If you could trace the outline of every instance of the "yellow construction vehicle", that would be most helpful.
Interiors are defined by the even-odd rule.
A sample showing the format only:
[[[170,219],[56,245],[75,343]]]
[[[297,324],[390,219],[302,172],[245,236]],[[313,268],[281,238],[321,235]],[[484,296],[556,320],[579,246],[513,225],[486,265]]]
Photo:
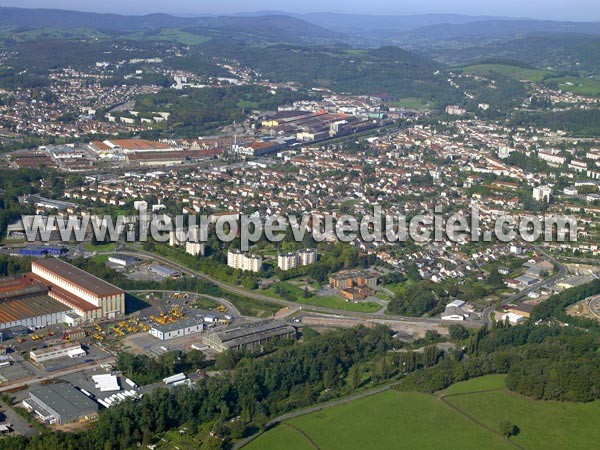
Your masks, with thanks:
[[[219,312],[223,313],[227,312],[227,308],[225,306],[221,305],[220,305],[218,306],[217,306],[216,310]]]

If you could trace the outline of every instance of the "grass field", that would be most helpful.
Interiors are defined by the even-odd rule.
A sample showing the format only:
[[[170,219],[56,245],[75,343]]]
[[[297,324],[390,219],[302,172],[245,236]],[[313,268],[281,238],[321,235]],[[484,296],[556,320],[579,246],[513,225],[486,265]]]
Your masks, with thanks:
[[[473,425],[468,419],[458,414],[434,396],[416,393],[402,393],[395,391],[388,391],[377,395],[290,420],[286,423],[304,432],[321,450],[356,449],[383,450],[393,449],[422,450],[482,450],[508,449],[512,447],[499,436]],[[292,434],[295,430],[285,429],[285,423],[261,436],[244,448],[246,450],[266,450],[288,448],[285,439],[297,442],[297,437]],[[309,450],[313,448],[303,435],[305,442],[303,447],[294,446],[299,450]]]
[[[491,375],[472,379],[465,382],[456,383],[442,392],[446,395],[452,395],[477,392],[495,389],[505,389],[505,381],[506,375],[501,374],[499,375]]]
[[[401,107],[413,109],[420,109],[428,106],[421,98],[413,97],[409,97],[405,98],[401,98],[391,102],[385,102],[385,106],[397,107]]]
[[[363,312],[376,312],[383,307],[376,302],[360,302],[356,303],[347,301],[340,297],[330,296],[315,296],[308,298],[300,298],[298,302],[305,305],[323,307],[342,310],[344,311]]]
[[[254,449],[258,450],[261,449],[276,450],[280,449],[291,450],[313,450],[313,448],[302,434],[294,428],[286,424],[281,425],[276,427],[263,435],[258,439],[243,449]]]
[[[102,264],[106,263],[108,261],[109,255],[103,254],[99,254],[97,255],[96,255],[91,258],[95,263]]]
[[[289,294],[288,299],[303,305],[315,306],[357,312],[377,312],[382,306],[374,302],[362,302],[356,303],[347,301],[341,297],[333,296],[320,296],[314,295],[307,298],[304,297],[304,290],[295,284],[285,281],[281,281],[276,284],[285,289]],[[278,299],[282,299],[283,297],[275,293],[275,286],[272,286],[268,289],[260,291],[261,294]],[[315,289],[321,286],[310,285]]]
[[[600,81],[577,77],[568,76],[562,77],[552,76],[553,72],[547,70],[535,69],[528,69],[514,66],[498,64],[481,64],[465,67],[460,69],[463,73],[486,76],[492,72],[499,73],[518,80],[526,80],[541,83],[557,83],[560,89],[577,94],[594,96],[600,94]]]
[[[529,450],[561,450],[566,449],[575,450],[579,449],[584,450],[597,448],[600,440],[600,429],[597,425],[600,414],[600,402],[596,402],[584,404],[532,400],[505,390],[494,391],[455,396],[446,398],[449,402],[471,416],[476,417],[483,424],[495,430],[499,428],[500,421],[508,420],[519,428],[519,434],[511,438],[516,443]]]
[[[348,449],[367,449],[372,450],[403,449],[435,450],[506,449],[515,447],[499,435],[500,423],[507,420],[518,427],[520,432],[509,441],[527,450],[586,450],[599,447],[600,435],[597,420],[600,415],[600,402],[584,404],[538,401],[512,393],[505,388],[505,375],[491,375],[456,384],[436,395],[390,391],[289,420],[262,435],[245,447],[244,450],[267,450],[285,448],[296,450],[310,450],[316,447],[321,450]]]
[[[463,68],[464,73],[476,75],[487,75],[493,72],[497,73],[520,80],[526,80],[535,82],[539,82],[543,81],[544,77],[551,74],[553,72],[537,69],[528,69],[514,66],[498,64],[482,64],[478,65],[474,65]]]
[[[163,29],[158,32],[150,34],[146,34],[145,32],[141,31],[133,33],[127,35],[127,38],[139,40],[162,40],[178,42],[185,45],[198,45],[208,41],[212,38],[177,29]]]

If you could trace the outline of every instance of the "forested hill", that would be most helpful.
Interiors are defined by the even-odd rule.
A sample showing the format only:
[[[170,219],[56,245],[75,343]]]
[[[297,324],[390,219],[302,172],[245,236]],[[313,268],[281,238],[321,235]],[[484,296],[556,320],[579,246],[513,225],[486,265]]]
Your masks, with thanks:
[[[230,41],[212,41],[197,47],[197,51],[219,57],[231,58],[258,71],[265,78],[279,82],[292,81],[329,88],[338,92],[347,92],[355,94],[382,95],[394,97],[407,97],[434,98],[439,101],[451,101],[454,94],[443,75],[438,72],[444,66],[430,59],[396,47],[383,47],[378,49],[358,50],[342,46],[332,47],[288,45],[252,46]]]
[[[122,33],[144,30],[172,28],[184,29],[196,32],[204,31],[213,33],[217,32],[226,35],[235,35],[242,36],[245,32],[254,35],[268,36],[276,40],[285,41],[294,41],[328,39],[342,39],[343,35],[296,18],[283,15],[273,15],[253,17],[236,17],[232,16],[184,18],[163,14],[153,14],[142,16],[129,16],[113,14],[104,14],[48,9],[0,8],[0,27],[6,29],[88,29],[111,33],[117,32]]]
[[[524,37],[504,42],[496,42],[485,45],[476,45],[458,49],[454,48],[446,48],[433,50],[428,52],[432,57],[450,64],[463,65],[475,64],[492,58],[519,61],[540,68],[550,68],[556,71],[573,71],[588,76],[596,76],[600,70],[600,35],[591,35],[570,33],[545,34]]]

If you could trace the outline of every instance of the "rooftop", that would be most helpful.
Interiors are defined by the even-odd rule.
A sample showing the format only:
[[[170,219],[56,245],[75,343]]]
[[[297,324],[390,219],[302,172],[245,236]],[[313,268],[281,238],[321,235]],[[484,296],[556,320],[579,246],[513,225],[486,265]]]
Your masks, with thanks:
[[[192,327],[201,324],[201,322],[197,320],[193,319],[185,319],[174,323],[160,324],[156,324],[152,325],[152,328],[158,330],[163,333],[167,333],[185,328]]]
[[[30,389],[30,394],[43,402],[43,406],[50,408],[61,416],[69,416],[85,414],[85,413],[98,411],[98,405],[93,401],[70,384],[66,383],[56,383],[44,385],[33,385]]]
[[[59,259],[53,258],[40,260],[32,262],[32,268],[38,266],[52,272],[67,281],[77,285],[91,294],[100,297],[123,294],[123,291],[117,287],[103,280]]]

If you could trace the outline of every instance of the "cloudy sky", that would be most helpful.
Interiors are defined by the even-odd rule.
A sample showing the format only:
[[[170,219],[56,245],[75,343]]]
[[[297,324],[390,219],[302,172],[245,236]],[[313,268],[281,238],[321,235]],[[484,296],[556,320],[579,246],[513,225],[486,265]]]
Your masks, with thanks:
[[[69,9],[82,11],[109,12],[128,14],[143,14],[155,12],[161,12],[179,15],[225,14],[239,12],[268,10],[304,13],[325,11],[351,13],[392,14],[453,13],[475,15],[493,15],[568,20],[600,21],[600,1],[596,0],[419,0],[371,0],[367,2],[363,0],[304,0],[300,1],[246,0],[127,0],[0,0],[0,6],[8,6]]]

